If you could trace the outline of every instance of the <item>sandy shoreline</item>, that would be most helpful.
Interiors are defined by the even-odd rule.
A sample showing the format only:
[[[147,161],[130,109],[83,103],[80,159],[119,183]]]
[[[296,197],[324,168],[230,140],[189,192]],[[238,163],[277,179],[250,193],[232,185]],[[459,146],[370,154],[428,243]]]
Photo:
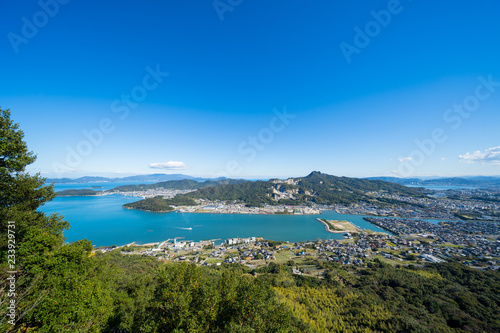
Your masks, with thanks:
[[[343,231],[331,230],[329,225],[324,221],[322,220],[324,219],[317,218],[317,221],[321,222],[325,227],[325,230],[330,233],[344,233],[347,231]]]
[[[331,222],[327,223],[322,219],[317,217],[317,221],[321,222],[325,227],[325,230],[330,233],[348,233],[357,232],[361,231],[361,228],[352,223],[352,222],[344,220],[340,221],[336,221],[342,224],[346,224],[350,226],[351,228],[347,227],[349,226],[341,225],[337,226],[343,230],[331,230],[330,227],[329,223],[335,224]]]

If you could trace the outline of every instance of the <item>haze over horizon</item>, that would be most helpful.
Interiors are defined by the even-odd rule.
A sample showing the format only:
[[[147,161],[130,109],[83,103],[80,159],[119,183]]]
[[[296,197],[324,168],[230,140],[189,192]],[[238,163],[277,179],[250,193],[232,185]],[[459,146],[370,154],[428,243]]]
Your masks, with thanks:
[[[221,177],[208,177],[188,175],[184,173],[180,174],[176,173],[154,173],[136,174],[106,173],[96,173],[96,175],[91,175],[64,177],[55,177],[53,178],[42,174],[47,180],[60,179],[69,179],[76,180],[87,177],[92,178],[124,179],[129,177],[154,176],[175,176],[171,180],[194,179],[196,180],[201,179],[217,179]],[[500,178],[500,175],[483,176],[473,175],[464,175],[462,176],[453,177],[441,176],[424,176],[406,177],[406,179],[415,179],[427,180],[436,179],[457,178],[474,179],[483,177],[488,178]],[[252,180],[250,181],[259,180],[282,179],[295,178],[299,178],[308,176],[311,173],[303,175],[272,176],[266,177],[265,176],[259,177],[241,177],[237,179]],[[374,176],[370,177],[351,177],[354,178],[362,178],[393,177],[391,176]],[[333,175],[331,176],[344,177],[343,175]],[[153,180],[156,181],[166,181],[164,180]],[[404,179],[403,177],[394,177]],[[320,171],[319,172],[326,174]]]
[[[500,23],[498,19],[500,3],[490,0],[478,3],[447,1],[429,4],[421,1],[348,1],[286,2],[242,1],[221,7],[214,7],[214,2],[144,1],[90,2],[41,1],[9,2],[0,14],[2,22],[0,44],[3,60],[0,64],[0,108],[12,110],[12,119],[19,123],[29,147],[39,158],[27,171],[51,178],[91,176],[119,177],[141,174],[180,173],[197,177],[267,178],[302,177],[317,169],[331,175],[355,177],[386,176],[404,177],[500,175],[500,65]]]

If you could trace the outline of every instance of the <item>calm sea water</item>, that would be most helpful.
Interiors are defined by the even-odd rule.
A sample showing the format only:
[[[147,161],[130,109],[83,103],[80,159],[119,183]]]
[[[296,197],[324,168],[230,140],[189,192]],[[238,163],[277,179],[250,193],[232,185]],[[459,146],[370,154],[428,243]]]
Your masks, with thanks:
[[[326,211],[319,215],[255,215],[221,214],[165,213],[153,213],[134,210],[129,210],[122,208],[123,204],[139,200],[137,197],[129,197],[118,195],[110,195],[97,197],[58,197],[42,206],[40,210],[47,213],[59,213],[71,224],[71,228],[64,233],[69,243],[84,238],[91,240],[95,246],[122,245],[135,241],[140,244],[182,237],[186,240],[198,241],[208,239],[220,239],[222,243],[226,238],[255,236],[275,240],[283,240],[292,242],[322,239],[343,239],[342,234],[334,234],[326,232],[323,225],[315,219],[319,217],[337,220],[348,220],[364,229],[386,232],[370,223],[365,221],[361,215],[338,214],[334,211]],[[106,183],[56,184],[56,191],[67,189],[86,189],[95,186],[103,186],[99,190],[106,190],[118,186],[128,184],[155,183],[153,182],[108,182]],[[429,222],[437,223],[436,219]]]
[[[60,213],[71,224],[71,228],[64,233],[69,243],[84,238],[91,240],[95,246],[118,245],[124,245],[132,242],[145,243],[161,241],[178,237],[183,237],[187,240],[221,239],[222,243],[226,238],[255,236],[275,240],[283,240],[292,242],[322,239],[343,239],[342,235],[325,232],[324,226],[315,218],[339,219],[348,220],[363,228],[379,231],[383,230],[363,220],[362,216],[339,214],[333,211],[327,211],[320,215],[251,215],[229,214],[164,213],[153,213],[122,208],[123,203],[137,201],[138,198],[114,195],[95,197],[59,197],[41,207],[41,211],[48,213]],[[188,230],[183,228],[193,228]]]
[[[404,186],[410,187],[414,187],[418,188],[419,187],[423,187],[430,190],[441,191],[459,189],[476,189],[479,187],[461,186],[430,186],[412,185],[406,185]]]
[[[70,189],[90,189],[98,191],[104,190],[108,190],[118,186],[129,185],[146,184],[150,184],[157,183],[157,181],[151,181],[147,182],[143,181],[129,181],[125,182],[100,182],[78,183],[67,183],[55,184],[55,192]],[[96,187],[98,188],[91,188]]]

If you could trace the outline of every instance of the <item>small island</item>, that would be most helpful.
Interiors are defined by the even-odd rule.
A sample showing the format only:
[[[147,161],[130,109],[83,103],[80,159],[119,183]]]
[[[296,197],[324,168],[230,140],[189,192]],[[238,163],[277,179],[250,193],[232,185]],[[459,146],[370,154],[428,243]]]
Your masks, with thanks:
[[[67,190],[63,190],[56,193],[57,197],[81,196],[96,196],[103,195],[103,191],[96,191],[88,189],[69,189]]]
[[[148,198],[135,202],[124,204],[123,207],[127,209],[134,209],[146,211],[151,212],[158,212],[160,213],[171,212],[178,209],[172,206],[189,206],[196,205],[196,203],[193,199],[185,197],[179,196],[169,199],[165,199],[160,196]]]

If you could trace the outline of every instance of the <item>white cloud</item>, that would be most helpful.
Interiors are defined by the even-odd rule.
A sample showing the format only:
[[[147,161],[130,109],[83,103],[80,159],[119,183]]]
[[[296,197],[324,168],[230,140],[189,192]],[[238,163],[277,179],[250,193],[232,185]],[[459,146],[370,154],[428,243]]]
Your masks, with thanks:
[[[478,151],[471,153],[467,153],[464,155],[459,155],[459,157],[463,162],[470,163],[487,163],[500,164],[500,146],[486,149],[484,152]]]
[[[403,162],[412,160],[412,158],[410,157],[400,157],[402,158],[398,158],[399,162]]]
[[[184,170],[190,168],[185,163],[178,161],[168,161],[170,162],[157,163],[153,163],[149,164],[150,169],[151,168],[158,169],[179,170]]]

